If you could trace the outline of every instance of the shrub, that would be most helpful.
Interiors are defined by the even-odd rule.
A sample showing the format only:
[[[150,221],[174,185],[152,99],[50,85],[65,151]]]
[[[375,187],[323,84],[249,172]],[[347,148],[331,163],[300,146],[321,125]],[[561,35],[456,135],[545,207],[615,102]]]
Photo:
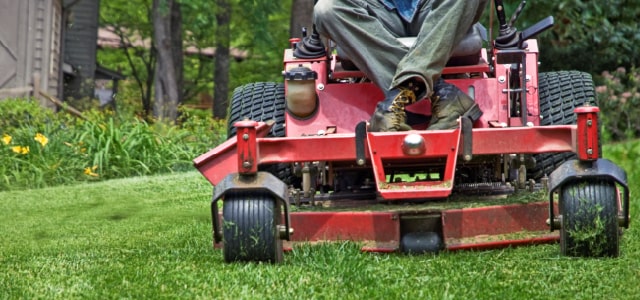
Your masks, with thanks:
[[[216,121],[195,112],[185,111],[181,126],[169,125],[158,123],[152,124],[136,118],[115,118],[112,112],[85,111],[86,120],[72,118],[64,113],[57,113],[41,108],[38,102],[22,99],[0,101],[0,115],[4,116],[0,122],[0,190],[34,188],[78,182],[99,180],[188,170],[192,170],[192,159],[221,142],[225,137],[224,122]]]
[[[625,68],[621,67],[612,72],[607,71],[603,72],[601,78],[602,84],[596,87],[597,94],[601,111],[600,115],[601,123],[605,140],[611,140],[615,141],[640,137],[640,121],[637,117],[640,113],[640,69],[636,68],[631,68],[628,72]]]
[[[639,25],[636,18],[640,12],[640,0],[586,1],[564,0],[541,0],[537,1],[529,1],[522,16],[522,20],[518,20],[518,28],[522,29],[549,15],[554,16],[556,23],[554,27],[540,36],[542,70],[580,70],[592,73],[598,73],[613,66],[624,66],[628,68],[640,64],[640,56],[636,50],[640,45]]]

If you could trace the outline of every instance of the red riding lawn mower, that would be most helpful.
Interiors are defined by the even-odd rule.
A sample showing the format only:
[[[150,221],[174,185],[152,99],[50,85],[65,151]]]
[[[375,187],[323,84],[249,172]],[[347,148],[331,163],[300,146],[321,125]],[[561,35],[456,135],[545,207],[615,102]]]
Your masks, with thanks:
[[[223,248],[225,261],[283,261],[283,249],[294,247],[296,242],[315,242],[349,240],[361,243],[363,251],[419,253],[466,249],[480,249],[559,242],[562,254],[573,256],[618,256],[622,228],[629,227],[629,191],[625,172],[609,160],[601,158],[597,107],[593,82],[589,74],[573,71],[538,73],[538,44],[532,37],[553,25],[553,18],[549,17],[522,31],[517,31],[512,24],[523,9],[524,0],[507,24],[501,0],[495,0],[495,8],[500,27],[498,35],[483,48],[483,27],[476,25],[456,49],[442,75],[445,81],[454,84],[473,98],[484,113],[475,121],[461,116],[458,129],[427,131],[429,104],[427,99],[408,107],[408,111],[424,116],[423,122],[415,122],[410,132],[370,132],[366,123],[384,94],[329,43],[326,48],[316,32],[291,41],[291,48],[284,51],[284,83],[252,83],[236,88],[232,100],[227,141],[194,160],[195,167],[215,186],[211,205],[214,245]]]

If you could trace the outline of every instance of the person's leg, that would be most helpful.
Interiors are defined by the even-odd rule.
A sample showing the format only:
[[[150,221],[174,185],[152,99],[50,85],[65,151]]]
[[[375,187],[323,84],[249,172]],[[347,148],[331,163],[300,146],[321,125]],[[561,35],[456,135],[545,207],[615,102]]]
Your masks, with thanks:
[[[448,0],[432,0],[420,12],[419,17],[410,25],[410,32],[419,32],[416,44],[409,52],[400,63],[392,85],[401,85],[408,80],[415,81],[416,77],[425,84],[426,95],[431,96],[432,106],[431,120],[428,129],[433,130],[450,129],[458,126],[458,117],[465,116],[474,121],[480,118],[482,112],[474,101],[457,87],[440,79],[440,75],[448,60],[454,47],[464,38],[471,26],[479,20],[489,0],[466,0],[462,1]]]
[[[407,53],[409,49],[396,39],[406,35],[405,26],[395,11],[389,11],[378,1],[350,0],[321,0],[314,6],[314,23],[319,33],[335,42],[343,53],[372,81],[383,90],[387,89],[390,85],[398,64]]]
[[[473,24],[477,22],[486,6],[487,0],[429,0],[420,10],[418,16],[409,27],[411,33],[417,33],[416,43],[403,58],[399,63],[390,88],[400,86],[408,81],[417,79],[425,84],[427,96],[432,93],[435,80],[439,78],[442,71],[450,57],[452,50],[464,37]]]

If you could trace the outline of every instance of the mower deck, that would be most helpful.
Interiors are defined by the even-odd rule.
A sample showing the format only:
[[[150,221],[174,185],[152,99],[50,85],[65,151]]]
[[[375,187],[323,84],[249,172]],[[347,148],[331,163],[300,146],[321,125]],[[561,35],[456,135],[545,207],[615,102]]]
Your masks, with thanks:
[[[372,206],[373,210],[349,211],[312,211],[291,213],[291,225],[294,230],[291,242],[284,245],[291,247],[297,242],[315,242],[349,240],[363,243],[362,250],[370,252],[395,252],[401,250],[400,241],[404,232],[414,232],[414,228],[427,229],[436,232],[441,231],[445,248],[451,250],[496,248],[520,245],[556,242],[559,234],[550,233],[548,226],[538,220],[548,217],[548,202],[533,202],[531,203],[483,206],[484,207],[446,208],[450,203],[430,205],[414,205],[400,207],[386,206],[387,210],[383,211],[380,205]]]
[[[406,251],[401,245],[402,236],[409,232],[416,233],[437,232],[443,239],[439,248],[449,250],[489,249],[558,242],[559,236],[557,232],[551,232],[546,224],[539,221],[549,217],[549,206],[545,193],[523,191],[512,195],[486,196],[454,196],[444,201],[432,201],[421,203],[403,203],[391,202],[384,204],[366,200],[320,201],[294,206],[289,214],[291,227],[293,231],[289,241],[284,241],[284,250],[292,250],[298,244],[312,244],[326,242],[351,241],[360,243],[362,252],[393,252]]]

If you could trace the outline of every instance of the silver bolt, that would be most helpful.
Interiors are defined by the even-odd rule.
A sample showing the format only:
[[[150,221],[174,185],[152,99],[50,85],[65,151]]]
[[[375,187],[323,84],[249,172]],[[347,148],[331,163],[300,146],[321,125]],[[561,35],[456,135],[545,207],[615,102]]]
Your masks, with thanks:
[[[247,161],[244,161],[242,165],[244,166],[242,167],[247,169],[251,168],[252,165],[251,162]]]
[[[594,149],[590,148],[587,150],[587,154],[592,155],[593,154],[593,150]]]
[[[506,81],[506,77],[504,76],[499,76],[498,79],[499,83],[505,83]]]
[[[247,141],[249,139],[249,135],[245,133],[245,135],[244,133],[242,137],[243,139],[243,140]]]
[[[279,238],[282,239],[287,239],[287,230],[285,225],[277,225],[277,229],[279,234]],[[291,234],[292,236],[294,232],[293,228],[289,228],[288,233],[289,237]]]
[[[320,91],[324,90],[325,87],[324,84],[320,83],[317,85],[317,89]]]

